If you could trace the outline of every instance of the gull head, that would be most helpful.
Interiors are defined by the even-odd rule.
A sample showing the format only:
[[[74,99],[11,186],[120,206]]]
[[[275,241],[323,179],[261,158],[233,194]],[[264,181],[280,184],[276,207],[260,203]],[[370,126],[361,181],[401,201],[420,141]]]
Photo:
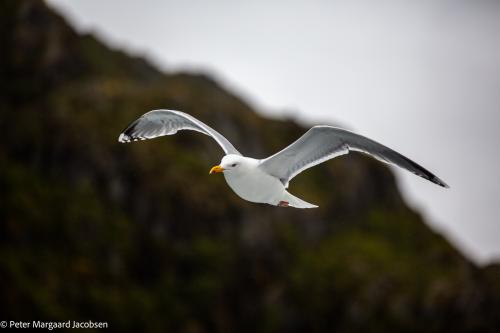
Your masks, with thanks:
[[[223,157],[219,165],[215,166],[210,169],[209,174],[216,173],[237,173],[244,172],[255,165],[257,161],[253,159],[241,156],[241,155],[230,154]]]

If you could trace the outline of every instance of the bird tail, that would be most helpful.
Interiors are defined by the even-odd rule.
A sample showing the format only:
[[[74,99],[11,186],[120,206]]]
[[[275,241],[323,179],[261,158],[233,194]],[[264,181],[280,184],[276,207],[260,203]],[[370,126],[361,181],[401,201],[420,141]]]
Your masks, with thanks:
[[[318,206],[307,202],[290,194],[289,192],[285,191],[284,197],[283,201],[284,201],[288,202],[288,206],[304,209],[307,208],[317,208]]]

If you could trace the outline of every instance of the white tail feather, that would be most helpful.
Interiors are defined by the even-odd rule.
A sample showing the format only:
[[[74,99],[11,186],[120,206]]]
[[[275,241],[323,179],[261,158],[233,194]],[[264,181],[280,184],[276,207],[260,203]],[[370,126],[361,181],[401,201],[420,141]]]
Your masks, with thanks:
[[[317,208],[318,206],[307,202],[290,194],[289,192],[285,191],[285,195],[284,196],[283,201],[287,201],[289,206],[297,208],[305,209],[306,208]]]

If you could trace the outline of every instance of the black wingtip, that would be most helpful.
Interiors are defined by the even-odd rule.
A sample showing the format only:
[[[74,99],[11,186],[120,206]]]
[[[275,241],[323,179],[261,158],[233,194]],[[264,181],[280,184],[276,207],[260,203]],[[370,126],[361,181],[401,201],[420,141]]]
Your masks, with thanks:
[[[437,179],[439,180],[439,184],[438,182],[437,184],[445,188],[450,188],[450,186],[446,183],[441,180]]]
[[[415,174],[444,188],[450,188],[450,186],[432,173],[413,161],[406,157],[398,153],[398,155],[404,159],[406,161],[412,166],[413,170],[409,169],[407,170],[409,170]]]
[[[125,133],[121,133],[118,138],[118,142],[122,143],[126,143],[130,142],[130,137],[128,137]]]
[[[450,188],[450,186],[446,183],[437,177],[433,175],[431,175],[433,176],[427,179],[434,183],[444,188]]]
[[[132,122],[127,128],[123,130],[121,134],[119,136],[118,141],[121,143],[128,143],[132,141],[136,141],[141,138],[138,138],[133,135],[133,133],[134,133],[137,122],[137,121]]]

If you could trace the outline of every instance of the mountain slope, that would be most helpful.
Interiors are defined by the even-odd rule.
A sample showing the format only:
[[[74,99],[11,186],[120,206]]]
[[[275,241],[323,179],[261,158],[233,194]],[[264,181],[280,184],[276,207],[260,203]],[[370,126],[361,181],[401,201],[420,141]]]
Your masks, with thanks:
[[[204,75],[160,72],[143,60],[109,48],[91,35],[80,36],[40,0],[4,1],[0,6],[0,42],[4,51],[0,56],[0,130],[4,138],[0,143],[0,289],[5,302],[3,317],[9,320],[107,320],[111,329],[197,332],[216,331],[346,331],[491,332],[499,330],[500,278],[498,267],[478,268],[467,260],[442,237],[428,228],[418,214],[404,205],[391,172],[380,163],[356,154],[318,166],[293,180],[291,192],[321,206],[313,212],[283,209],[244,202],[228,189],[222,177],[207,176],[208,169],[219,161],[223,151],[208,138],[191,133],[128,145],[117,144],[117,136],[128,123],[146,111],[157,108],[181,109],[208,123],[229,138],[242,153],[259,157],[270,155],[300,136],[307,129],[293,122],[266,119],[256,114],[247,104]]]

